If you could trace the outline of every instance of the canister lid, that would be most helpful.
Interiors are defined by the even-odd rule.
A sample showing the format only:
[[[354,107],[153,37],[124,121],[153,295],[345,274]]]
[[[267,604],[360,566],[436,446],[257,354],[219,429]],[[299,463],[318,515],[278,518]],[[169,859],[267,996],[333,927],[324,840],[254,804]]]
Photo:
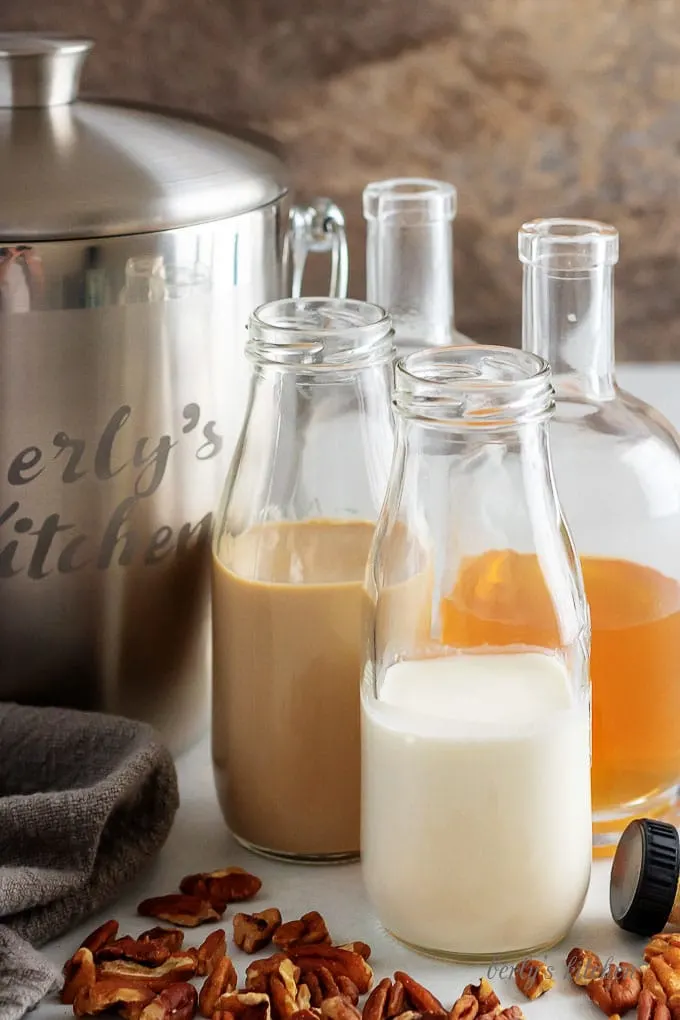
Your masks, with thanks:
[[[628,825],[619,841],[613,862],[610,885],[610,907],[613,918],[620,927],[635,934],[650,936],[661,931],[667,923],[674,906],[680,874],[680,840],[676,828],[668,823],[651,819],[638,819]]]
[[[237,216],[272,203],[286,192],[288,183],[283,161],[265,147],[228,135],[213,124],[188,116],[140,105],[76,100],[82,64],[93,44],[90,40],[32,33],[0,33],[0,241],[26,241],[100,237],[151,232]]]

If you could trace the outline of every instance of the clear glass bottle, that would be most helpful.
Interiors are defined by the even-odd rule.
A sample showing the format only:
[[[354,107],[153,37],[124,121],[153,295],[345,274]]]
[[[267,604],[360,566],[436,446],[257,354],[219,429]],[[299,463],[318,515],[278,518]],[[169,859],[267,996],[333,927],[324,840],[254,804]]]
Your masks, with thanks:
[[[552,481],[547,424],[554,405],[549,368],[540,357],[507,348],[476,346],[418,352],[397,363],[396,377],[397,443],[387,496],[378,522],[367,579],[375,608],[362,684],[362,860],[366,889],[382,924],[396,937],[423,952],[462,959],[499,959],[532,953],[560,941],[579,914],[589,882],[591,854],[588,616],[578,564]],[[506,557],[531,554],[535,566],[531,580],[545,597],[508,647],[493,618],[524,598],[523,586],[504,570]]]
[[[362,664],[362,615],[366,610],[364,575],[375,522],[385,491],[394,441],[391,401],[393,350],[390,319],[380,307],[348,299],[311,298],[279,300],[260,307],[251,317],[246,352],[252,366],[252,384],[246,418],[227,482],[215,529],[213,552],[213,759],[218,796],[225,819],[236,838],[251,849],[291,860],[341,860],[358,856],[360,819],[359,687]]]
[[[614,362],[614,266],[618,259],[618,233],[611,225],[587,221],[552,219],[526,223],[519,232],[519,255],[524,267],[523,347],[548,359],[552,365],[558,403],[551,430],[557,485],[581,561],[592,624],[593,770],[594,841],[597,854],[609,854],[631,818],[643,815],[676,821],[680,758],[677,721],[680,717],[680,448],[676,431],[657,411],[617,387]],[[525,607],[515,607],[514,624],[519,622]],[[533,569],[528,561],[515,565],[518,571]]]
[[[419,178],[397,178],[370,183],[363,191],[363,211],[367,224],[366,260],[367,300],[385,308],[391,316],[395,333],[395,346],[399,356],[423,347],[471,343],[470,339],[459,333],[454,326],[454,286],[453,223],[457,210],[457,191],[451,183]]]

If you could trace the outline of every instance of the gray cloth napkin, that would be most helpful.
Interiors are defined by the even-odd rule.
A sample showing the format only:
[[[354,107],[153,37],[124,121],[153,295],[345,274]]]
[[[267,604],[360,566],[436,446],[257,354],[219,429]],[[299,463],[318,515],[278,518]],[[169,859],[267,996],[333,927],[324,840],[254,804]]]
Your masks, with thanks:
[[[171,756],[149,726],[121,718],[73,711],[0,704],[0,1020],[18,1020],[61,982],[61,973],[35,949],[61,934],[93,912],[119,897],[122,884],[134,878],[163,844],[169,832],[179,802],[176,773]]]

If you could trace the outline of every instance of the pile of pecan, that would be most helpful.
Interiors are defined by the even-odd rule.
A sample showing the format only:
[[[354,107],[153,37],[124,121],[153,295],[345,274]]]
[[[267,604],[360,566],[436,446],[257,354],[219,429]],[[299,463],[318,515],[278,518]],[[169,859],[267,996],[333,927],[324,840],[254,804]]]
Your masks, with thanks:
[[[642,966],[638,967],[630,963],[611,964],[605,969],[596,953],[578,948],[572,949],[567,958],[567,966],[574,982],[584,988],[591,1001],[612,1020],[616,1020],[632,1010],[636,1010],[638,1020],[680,1020],[680,934],[660,934],[653,937],[644,950]]]
[[[452,1006],[446,1009],[431,992],[401,970],[374,985],[370,946],[359,941],[334,946],[323,917],[315,910],[285,924],[276,907],[253,913],[236,913],[233,918],[233,941],[244,953],[253,954],[272,944],[273,955],[249,963],[242,986],[228,953],[226,930],[217,928],[197,947],[185,947],[183,929],[221,920],[229,904],[253,898],[261,888],[261,880],[238,867],[183,878],[179,892],[145,901],[138,906],[139,914],[173,925],[152,927],[136,937],[120,936],[118,922],[111,920],[89,935],[65,966],[62,1002],[70,1004],[78,1018],[113,1011],[126,1020],[193,1020],[197,1013],[209,1020],[454,1020],[525,1020],[519,1006],[502,1007],[488,980],[467,987]],[[552,980],[541,961],[524,961],[524,970],[516,969],[516,983],[528,998],[535,998],[551,986]],[[191,983],[194,978],[202,978],[200,989]]]

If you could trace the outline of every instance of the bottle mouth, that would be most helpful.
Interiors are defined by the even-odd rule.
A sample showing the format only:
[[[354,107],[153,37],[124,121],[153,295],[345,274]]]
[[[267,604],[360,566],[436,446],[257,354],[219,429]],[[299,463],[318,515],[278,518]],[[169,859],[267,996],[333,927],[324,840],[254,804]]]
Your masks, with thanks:
[[[363,192],[363,215],[368,220],[377,220],[399,226],[420,226],[455,219],[457,211],[457,190],[451,183],[423,178],[409,178],[403,177],[368,183]]]
[[[477,428],[499,430],[548,419],[553,411],[555,397],[549,364],[538,355],[512,348],[485,346],[453,346],[413,353],[399,360],[396,365],[394,406],[402,416],[436,426],[461,429]]]
[[[386,311],[378,305],[354,299],[321,297],[280,299],[260,306],[251,314],[245,353],[251,361],[262,364],[276,364],[294,369],[335,370],[346,369],[391,361],[394,355],[392,321]]]
[[[518,232],[518,249],[519,259],[523,264],[540,267],[554,273],[586,272],[601,266],[612,266],[618,262],[619,250],[619,234],[614,226],[599,221],[562,218],[543,218],[524,223]]]

